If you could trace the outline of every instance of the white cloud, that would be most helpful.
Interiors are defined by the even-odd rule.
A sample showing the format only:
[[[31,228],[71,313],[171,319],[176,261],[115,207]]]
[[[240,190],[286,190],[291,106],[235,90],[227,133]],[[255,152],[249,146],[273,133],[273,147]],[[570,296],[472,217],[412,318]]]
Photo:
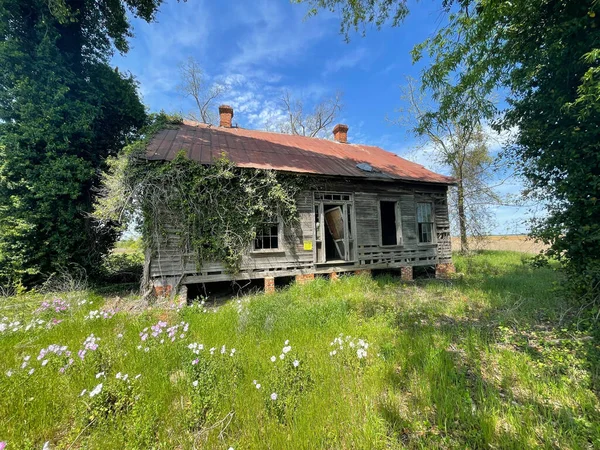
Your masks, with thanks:
[[[227,94],[223,97],[223,102],[232,106],[234,110],[234,123],[240,123],[240,125],[248,128],[263,129],[271,129],[273,124],[279,122],[284,118],[282,109],[279,103],[279,99],[282,93],[282,88],[278,86],[253,77],[240,74],[230,74],[223,78],[222,83],[226,85],[228,89]]]
[[[193,56],[198,59],[202,59],[208,47],[208,41],[211,31],[211,24],[207,15],[200,12],[206,9],[205,1],[197,0],[193,2],[165,2],[161,7],[155,23],[148,23],[141,19],[130,17],[135,38],[132,42],[130,51],[126,56],[115,55],[112,62],[121,69],[130,70],[135,67],[133,71],[140,84],[140,92],[145,102],[150,104],[154,98],[168,99],[169,108],[174,109],[176,104],[180,103],[176,90],[179,76],[178,66],[189,56]]]
[[[240,33],[236,43],[237,50],[232,51],[232,56],[226,64],[229,69],[237,71],[260,68],[266,66],[273,67],[282,63],[288,66],[292,65],[300,59],[307,58],[309,54],[308,49],[326,34],[327,27],[321,26],[325,19],[321,16],[309,21],[303,21],[301,16],[304,12],[300,9],[293,9],[292,16],[286,15],[281,4],[277,2],[262,0],[263,1],[248,2],[238,5],[233,9],[235,12],[229,23],[234,22],[231,27],[231,33]]]

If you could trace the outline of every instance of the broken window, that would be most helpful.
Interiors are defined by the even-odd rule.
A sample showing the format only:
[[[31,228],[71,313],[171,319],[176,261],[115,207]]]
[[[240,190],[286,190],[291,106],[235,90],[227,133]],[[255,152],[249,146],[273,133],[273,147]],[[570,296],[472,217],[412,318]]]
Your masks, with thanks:
[[[423,202],[424,203],[417,203],[417,213],[418,235],[419,243],[433,243],[433,226],[434,224],[433,219],[432,208],[432,204]]]

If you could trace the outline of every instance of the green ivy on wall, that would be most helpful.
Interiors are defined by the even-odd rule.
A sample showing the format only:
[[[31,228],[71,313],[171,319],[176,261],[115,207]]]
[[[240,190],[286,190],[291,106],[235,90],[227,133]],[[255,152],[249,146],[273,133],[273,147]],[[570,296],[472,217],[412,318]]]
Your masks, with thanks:
[[[256,235],[256,230],[270,216],[277,214],[286,225],[297,220],[296,195],[302,187],[302,177],[269,170],[255,169],[245,169],[237,167],[223,155],[208,166],[189,160],[182,151],[171,161],[149,161],[144,156],[149,141],[159,130],[182,123],[179,118],[158,114],[142,139],[126,147],[118,157],[109,160],[109,169],[103,178],[103,188],[96,205],[94,216],[101,222],[111,222],[125,227],[134,220],[139,221],[145,247],[157,251],[166,237],[174,234],[178,236],[182,253],[194,253],[198,267],[204,262],[222,262],[231,273],[239,272],[243,254],[249,249]]]

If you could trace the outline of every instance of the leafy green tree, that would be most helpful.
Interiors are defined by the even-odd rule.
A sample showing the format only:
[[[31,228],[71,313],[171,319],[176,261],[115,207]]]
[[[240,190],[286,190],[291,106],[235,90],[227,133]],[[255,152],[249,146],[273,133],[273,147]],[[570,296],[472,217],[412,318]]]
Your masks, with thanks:
[[[436,90],[452,81],[452,89],[446,90],[440,100],[439,117],[450,117],[465,94],[480,102],[480,108],[485,117],[495,118],[498,129],[514,129],[515,141],[507,151],[519,173],[523,175],[527,183],[527,195],[547,206],[547,215],[533,222],[532,235],[550,245],[547,255],[562,260],[575,290],[592,297],[590,304],[600,304],[600,4],[598,0],[450,0],[440,3],[449,12],[447,24],[433,37],[414,48],[413,57],[416,61],[425,56],[432,60],[422,79],[424,87]],[[406,2],[402,0],[308,0],[313,13],[320,7],[342,10],[343,32],[372,23],[380,26],[389,21],[398,26],[406,15]],[[507,93],[507,108],[498,112],[485,98],[495,90]]]
[[[461,245],[461,252],[465,253],[469,251],[469,235],[477,241],[485,238],[492,223],[491,207],[503,204],[508,200],[498,193],[496,188],[504,181],[498,176],[498,172],[504,172],[501,161],[491,155],[489,148],[490,136],[480,122],[481,115],[477,105],[471,102],[469,96],[465,96],[458,109],[450,117],[442,117],[437,113],[438,105],[429,93],[423,93],[415,79],[408,78],[408,83],[402,87],[402,98],[408,106],[398,110],[399,116],[395,123],[405,127],[422,139],[422,144],[428,148],[434,161],[449,170],[451,175],[456,179],[456,186],[451,189],[449,206],[452,218],[458,229]]]
[[[126,53],[131,30],[126,11],[151,22],[162,0],[0,0],[0,145],[0,285],[21,282],[29,285],[59,267],[74,263],[92,271],[115,239],[114,231],[96,229],[88,216],[92,206],[92,193],[106,157],[117,153],[145,122],[145,110],[137,94],[137,86],[133,77],[110,67],[109,60],[114,50]]]

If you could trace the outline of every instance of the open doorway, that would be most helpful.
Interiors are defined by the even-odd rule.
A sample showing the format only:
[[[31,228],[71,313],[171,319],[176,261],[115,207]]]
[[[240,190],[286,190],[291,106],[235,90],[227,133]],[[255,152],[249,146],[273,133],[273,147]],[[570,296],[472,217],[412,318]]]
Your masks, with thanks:
[[[344,228],[342,212],[342,207],[335,205],[324,205],[325,225],[325,257],[326,261],[345,261],[344,236]]]
[[[315,259],[316,263],[350,262],[355,261],[354,242],[354,230],[353,199],[351,194],[335,194],[315,193]]]

